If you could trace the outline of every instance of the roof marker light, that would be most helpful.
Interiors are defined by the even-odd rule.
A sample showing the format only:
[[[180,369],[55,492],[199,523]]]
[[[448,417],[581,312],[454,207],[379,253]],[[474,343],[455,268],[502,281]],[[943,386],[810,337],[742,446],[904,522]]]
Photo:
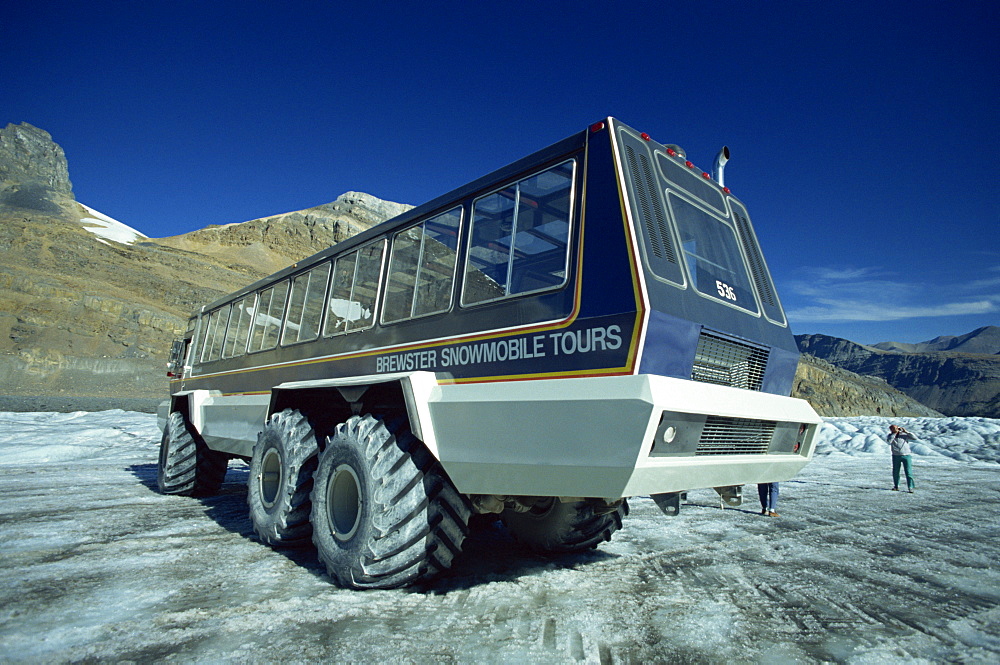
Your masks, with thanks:
[[[589,129],[593,133],[599,132],[605,128],[605,122],[601,121],[591,125]]]
[[[694,168],[694,166],[692,162],[690,161],[686,161],[685,164],[688,168]]]
[[[703,172],[702,175],[703,178],[707,179],[711,179],[711,177],[707,172]]]
[[[651,137],[646,133],[644,132],[640,134],[640,135],[643,140],[647,142],[651,140]]]
[[[732,192],[728,186],[724,186],[726,187],[723,187],[723,191],[728,194]]]
[[[667,150],[667,154],[672,157],[676,156],[676,154],[677,154],[675,150],[671,148],[668,148]]]

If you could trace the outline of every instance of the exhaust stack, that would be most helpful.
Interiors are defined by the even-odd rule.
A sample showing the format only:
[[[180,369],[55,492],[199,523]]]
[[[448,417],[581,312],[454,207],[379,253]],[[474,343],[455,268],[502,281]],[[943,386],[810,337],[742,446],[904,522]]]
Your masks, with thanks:
[[[729,147],[724,145],[716,157],[714,165],[714,178],[719,186],[725,187],[724,178],[724,168],[730,157]]]

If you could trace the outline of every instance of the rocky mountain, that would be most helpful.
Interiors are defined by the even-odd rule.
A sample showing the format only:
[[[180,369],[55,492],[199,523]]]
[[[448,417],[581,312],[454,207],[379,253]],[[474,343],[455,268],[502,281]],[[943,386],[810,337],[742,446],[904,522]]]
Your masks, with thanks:
[[[807,400],[821,416],[837,417],[841,416],[874,415],[889,417],[918,417],[925,416],[936,417],[942,414],[901,392],[879,378],[859,375],[843,369],[808,354],[803,354],[800,359],[793,386],[792,396]]]
[[[25,122],[19,125],[9,124],[0,133],[0,212],[28,211],[52,215],[62,215],[73,202],[72,186],[69,178],[68,165],[63,149],[53,141],[49,133]]]
[[[216,258],[221,261],[263,270],[265,275],[273,273],[296,261],[328,247],[408,210],[414,206],[385,201],[361,192],[346,192],[330,203],[302,210],[257,219],[246,222],[221,226],[214,225],[186,234],[155,240],[157,244]]]
[[[158,397],[167,394],[165,363],[171,340],[182,331],[193,309],[314,253],[410,207],[351,191],[330,203],[313,208],[225,226],[212,227],[167,239],[138,238],[132,243],[114,242],[94,232],[94,211],[79,204],[73,197],[65,154],[45,131],[23,123],[0,131],[0,392],[13,395],[84,395]]]
[[[951,350],[915,352],[897,351],[862,345],[839,338],[814,334],[795,336],[801,350],[841,368],[862,375],[884,379],[887,383],[925,405],[950,416],[965,416],[1000,417],[1000,357],[995,352],[983,353],[967,353]],[[964,339],[965,348],[982,348],[979,344],[990,341],[992,326],[952,340]],[[931,345],[952,343],[939,338],[922,344]]]

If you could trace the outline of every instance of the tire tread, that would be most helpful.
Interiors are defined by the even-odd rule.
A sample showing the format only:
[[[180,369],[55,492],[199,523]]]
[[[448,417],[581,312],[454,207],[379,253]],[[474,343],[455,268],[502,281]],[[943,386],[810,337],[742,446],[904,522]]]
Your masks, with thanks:
[[[186,496],[206,497],[216,494],[224,481],[228,465],[228,456],[224,453],[210,450],[207,445],[194,430],[183,413],[179,411],[173,411],[168,416],[162,437],[157,480],[160,491],[166,494],[174,494]]]
[[[387,422],[366,415],[353,417],[337,427],[327,444],[328,450],[335,440],[356,443],[367,461],[372,477],[372,534],[354,565],[345,567],[324,557],[323,544],[313,536],[329,573],[340,586],[387,589],[410,585],[427,579],[447,569],[457,554],[467,533],[471,507],[465,498],[454,490],[437,461],[412,434],[404,421]]]
[[[279,510],[269,512],[261,503],[253,475],[247,480],[251,484],[247,498],[254,530],[260,540],[272,546],[295,546],[308,545],[312,534],[312,527],[310,521],[313,475],[317,462],[318,445],[314,430],[308,418],[298,410],[286,409],[269,417],[254,449],[254,456],[262,455],[266,446],[265,436],[278,436],[287,459],[282,462],[287,472],[286,477],[295,477],[294,481],[279,489],[279,495],[275,500],[275,506],[284,501]]]

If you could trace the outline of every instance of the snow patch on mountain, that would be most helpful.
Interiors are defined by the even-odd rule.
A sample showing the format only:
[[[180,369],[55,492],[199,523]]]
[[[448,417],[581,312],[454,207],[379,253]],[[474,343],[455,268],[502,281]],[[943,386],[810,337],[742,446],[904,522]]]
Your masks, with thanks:
[[[137,240],[148,238],[144,234],[125,224],[87,206],[80,204],[87,212],[89,216],[79,219],[80,223],[89,231],[98,236],[101,241],[108,245],[108,240],[123,244],[131,244]]]

